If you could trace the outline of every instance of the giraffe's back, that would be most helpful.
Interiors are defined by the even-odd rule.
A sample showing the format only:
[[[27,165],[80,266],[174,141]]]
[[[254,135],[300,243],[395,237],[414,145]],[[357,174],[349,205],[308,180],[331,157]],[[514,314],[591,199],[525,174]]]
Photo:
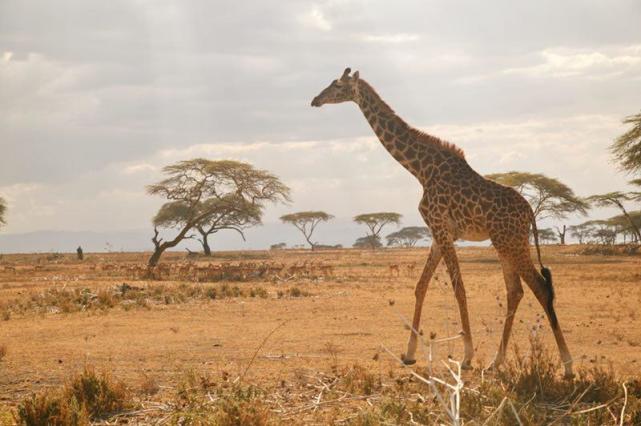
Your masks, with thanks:
[[[527,238],[531,221],[531,208],[525,199],[515,190],[486,179],[474,171],[464,160],[455,159],[452,167],[446,169],[444,174],[425,188],[425,195],[420,209],[427,222],[434,221],[445,221],[454,239],[461,239],[473,241],[481,241],[506,235],[519,239]]]

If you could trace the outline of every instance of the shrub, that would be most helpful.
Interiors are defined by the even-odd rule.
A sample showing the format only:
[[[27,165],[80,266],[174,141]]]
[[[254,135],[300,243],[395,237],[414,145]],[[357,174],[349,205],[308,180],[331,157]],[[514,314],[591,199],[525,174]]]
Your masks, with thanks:
[[[86,368],[82,373],[75,376],[60,390],[47,390],[39,394],[35,394],[20,403],[17,410],[17,421],[22,424],[30,426],[49,425],[87,425],[93,420],[103,419],[131,407],[129,392],[123,383],[115,381],[107,374],[97,375],[92,369]]]

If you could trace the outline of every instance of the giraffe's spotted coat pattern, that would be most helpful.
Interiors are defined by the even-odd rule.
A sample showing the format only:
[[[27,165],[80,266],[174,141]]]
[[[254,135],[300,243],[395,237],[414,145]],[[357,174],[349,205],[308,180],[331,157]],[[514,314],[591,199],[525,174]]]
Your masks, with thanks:
[[[506,318],[499,348],[492,366],[497,366],[504,358],[515,312],[523,294],[521,280],[525,281],[540,302],[549,318],[565,368],[566,375],[572,375],[572,360],[554,311],[552,285],[534,267],[530,254],[529,236],[530,226],[534,227],[538,252],[538,240],[533,213],[527,201],[515,190],[486,179],[471,168],[461,150],[452,144],[411,127],[395,112],[357,72],[351,77],[347,68],[341,78],[334,81],[312,101],[312,106],[352,101],[357,104],[380,141],[390,154],[417,179],[423,188],[423,196],[419,206],[419,212],[432,232],[434,243],[415,291],[416,301],[413,323],[405,359],[406,363],[414,363],[417,344],[416,331],[420,329],[420,320],[423,303],[429,281],[442,258],[447,266],[459,308],[464,336],[465,350],[463,365],[469,367],[474,353],[465,291],[453,242],[459,239],[478,241],[490,239],[497,250],[504,274],[508,298]]]

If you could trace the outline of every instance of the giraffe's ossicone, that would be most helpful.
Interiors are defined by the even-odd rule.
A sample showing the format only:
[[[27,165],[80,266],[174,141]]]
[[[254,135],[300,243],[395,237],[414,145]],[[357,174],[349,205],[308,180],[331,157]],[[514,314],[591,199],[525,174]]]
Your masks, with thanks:
[[[484,178],[471,168],[460,149],[449,143],[412,127],[394,112],[367,82],[360,78],[358,70],[353,75],[349,68],[311,101],[311,105],[317,107],[327,104],[351,101],[358,105],[380,141],[390,154],[419,181],[423,189],[423,196],[419,206],[420,213],[433,234],[433,245],[415,290],[416,302],[408,346],[404,359],[407,364],[414,363],[417,346],[417,334],[420,329],[421,310],[429,282],[441,259],[445,261],[459,307],[465,350],[462,366],[469,369],[474,352],[465,291],[453,242],[460,239],[475,241],[490,240],[497,251],[503,270],[507,291],[507,313],[500,345],[491,367],[497,367],[504,359],[515,313],[523,294],[521,279],[527,283],[546,313],[557,343],[567,376],[572,376],[572,360],[554,309],[554,294],[550,270],[542,266],[535,219],[530,205],[517,191]],[[540,271],[535,268],[530,255],[530,227],[533,231]]]

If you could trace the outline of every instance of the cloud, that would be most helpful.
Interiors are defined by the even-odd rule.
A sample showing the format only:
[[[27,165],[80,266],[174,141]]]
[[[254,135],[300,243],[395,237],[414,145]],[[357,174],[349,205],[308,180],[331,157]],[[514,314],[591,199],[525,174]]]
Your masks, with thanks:
[[[321,9],[319,5],[313,5],[310,10],[300,16],[299,20],[304,26],[308,27],[325,32],[331,31],[333,26],[331,22],[327,18]]]
[[[521,75],[538,78],[550,77],[555,78],[566,78],[580,76],[586,76],[590,78],[612,78],[630,72],[641,73],[641,45],[633,45],[622,48],[613,49],[609,52],[595,50],[559,48],[547,49],[540,52],[539,56],[542,62],[536,65],[504,69],[502,73],[508,75]]]
[[[417,34],[401,33],[397,33],[395,34],[383,34],[379,35],[371,34],[362,34],[357,36],[357,39],[366,42],[377,43],[381,43],[398,44],[403,43],[414,42],[420,40],[421,36]]]
[[[145,195],[144,186],[161,178],[161,167],[174,161],[195,157],[239,159],[276,173],[296,190],[294,205],[282,209],[324,208],[344,217],[369,209],[398,209],[420,222],[416,209],[421,187],[381,148],[359,110],[352,104],[312,109],[308,102],[347,66],[357,69],[408,122],[428,124],[422,127],[463,146],[473,167],[483,173],[513,169],[540,171],[567,182],[580,193],[625,188],[625,182],[609,161],[608,143],[624,130],[618,119],[638,110],[638,84],[641,79],[639,9],[635,2],[608,3],[580,0],[563,2],[486,4],[474,1],[433,3],[411,0],[401,8],[392,3],[345,0],[226,2],[197,1],[156,5],[152,2],[96,2],[87,8],[84,0],[56,3],[2,2],[0,9],[0,186],[0,193],[11,199],[9,232],[38,229],[121,229],[147,225],[162,199]],[[267,210],[270,218],[279,212],[280,207]]]
[[[122,170],[122,174],[129,175],[139,173],[150,172],[154,172],[158,170],[158,166],[143,162],[143,163],[132,164],[124,167]]]

